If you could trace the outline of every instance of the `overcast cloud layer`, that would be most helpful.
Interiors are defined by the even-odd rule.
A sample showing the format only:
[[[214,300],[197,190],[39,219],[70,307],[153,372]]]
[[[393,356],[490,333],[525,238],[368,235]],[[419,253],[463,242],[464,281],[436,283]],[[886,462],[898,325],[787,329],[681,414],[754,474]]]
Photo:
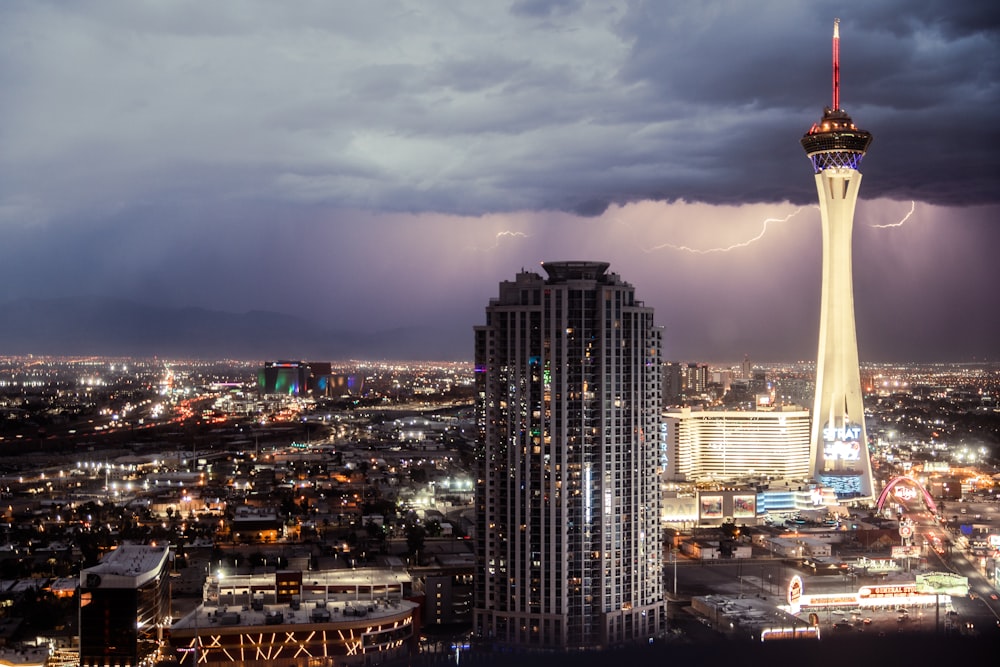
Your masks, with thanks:
[[[500,281],[548,259],[602,259],[634,285],[665,327],[666,356],[679,359],[795,359],[815,356],[819,287],[819,219],[811,171],[798,140],[830,102],[830,39],[834,17],[841,18],[841,106],[876,137],[866,158],[855,240],[857,318],[862,359],[996,359],[998,271],[991,250],[1000,239],[996,108],[1000,108],[998,14],[986,3],[897,0],[878,2],[475,2],[31,2],[0,3],[0,302],[27,296],[113,295],[161,305],[284,311],[359,329],[422,325],[438,327],[471,357],[471,330]]]

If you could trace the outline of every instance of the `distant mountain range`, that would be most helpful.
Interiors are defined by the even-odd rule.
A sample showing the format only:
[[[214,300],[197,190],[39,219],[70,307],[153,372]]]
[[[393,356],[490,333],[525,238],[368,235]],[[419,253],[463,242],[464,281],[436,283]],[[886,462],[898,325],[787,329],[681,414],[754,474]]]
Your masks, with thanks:
[[[454,332],[438,332],[424,328],[403,328],[377,332],[340,331],[295,316],[274,312],[254,311],[238,314],[195,308],[172,309],[144,305],[130,301],[99,297],[20,299],[0,305],[0,355],[26,355],[74,356],[78,355],[249,360],[294,359],[318,361],[333,361],[353,359],[380,360],[459,360],[472,358],[472,335],[470,326],[468,349],[456,349]]]

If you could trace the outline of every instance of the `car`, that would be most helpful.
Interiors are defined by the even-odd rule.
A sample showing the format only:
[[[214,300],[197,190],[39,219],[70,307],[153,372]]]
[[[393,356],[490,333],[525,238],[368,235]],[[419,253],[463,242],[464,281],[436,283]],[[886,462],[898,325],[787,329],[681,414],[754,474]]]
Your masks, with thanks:
[[[865,617],[861,622],[865,625],[871,625],[873,621],[872,622],[872,618],[868,617]]]
[[[993,600],[998,600],[998,595],[995,593],[991,593],[989,597]]]

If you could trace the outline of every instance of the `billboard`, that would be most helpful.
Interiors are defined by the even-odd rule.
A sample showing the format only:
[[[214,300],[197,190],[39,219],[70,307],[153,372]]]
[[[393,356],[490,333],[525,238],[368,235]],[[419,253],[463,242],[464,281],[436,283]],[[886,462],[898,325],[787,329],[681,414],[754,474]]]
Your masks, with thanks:
[[[753,518],[757,515],[755,506],[756,498],[756,494],[741,494],[733,496],[733,518]]]
[[[700,514],[702,519],[715,519],[722,518],[723,514],[723,497],[718,495],[702,496],[700,500]]]
[[[891,547],[891,556],[893,559],[912,558],[919,558],[921,555],[921,548],[915,545],[895,545]]]

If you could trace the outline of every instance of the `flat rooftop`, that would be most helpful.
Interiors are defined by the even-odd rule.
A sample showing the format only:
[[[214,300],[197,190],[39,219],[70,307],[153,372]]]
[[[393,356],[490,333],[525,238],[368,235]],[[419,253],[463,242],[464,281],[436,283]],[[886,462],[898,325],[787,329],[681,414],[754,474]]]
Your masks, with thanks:
[[[169,556],[169,549],[164,546],[156,546],[129,544],[123,544],[104,556],[99,564],[81,571],[80,586],[87,588],[124,588],[140,586],[156,576]]]
[[[187,630],[206,630],[224,627],[244,628],[271,625],[293,626],[297,625],[306,626],[321,623],[350,623],[378,621],[402,614],[411,614],[419,605],[408,600],[380,598],[368,599],[363,596],[359,599],[353,596],[339,596],[325,600],[309,600],[301,602],[296,609],[294,604],[269,604],[247,605],[212,606],[200,605],[190,613],[172,625],[172,632]]]

